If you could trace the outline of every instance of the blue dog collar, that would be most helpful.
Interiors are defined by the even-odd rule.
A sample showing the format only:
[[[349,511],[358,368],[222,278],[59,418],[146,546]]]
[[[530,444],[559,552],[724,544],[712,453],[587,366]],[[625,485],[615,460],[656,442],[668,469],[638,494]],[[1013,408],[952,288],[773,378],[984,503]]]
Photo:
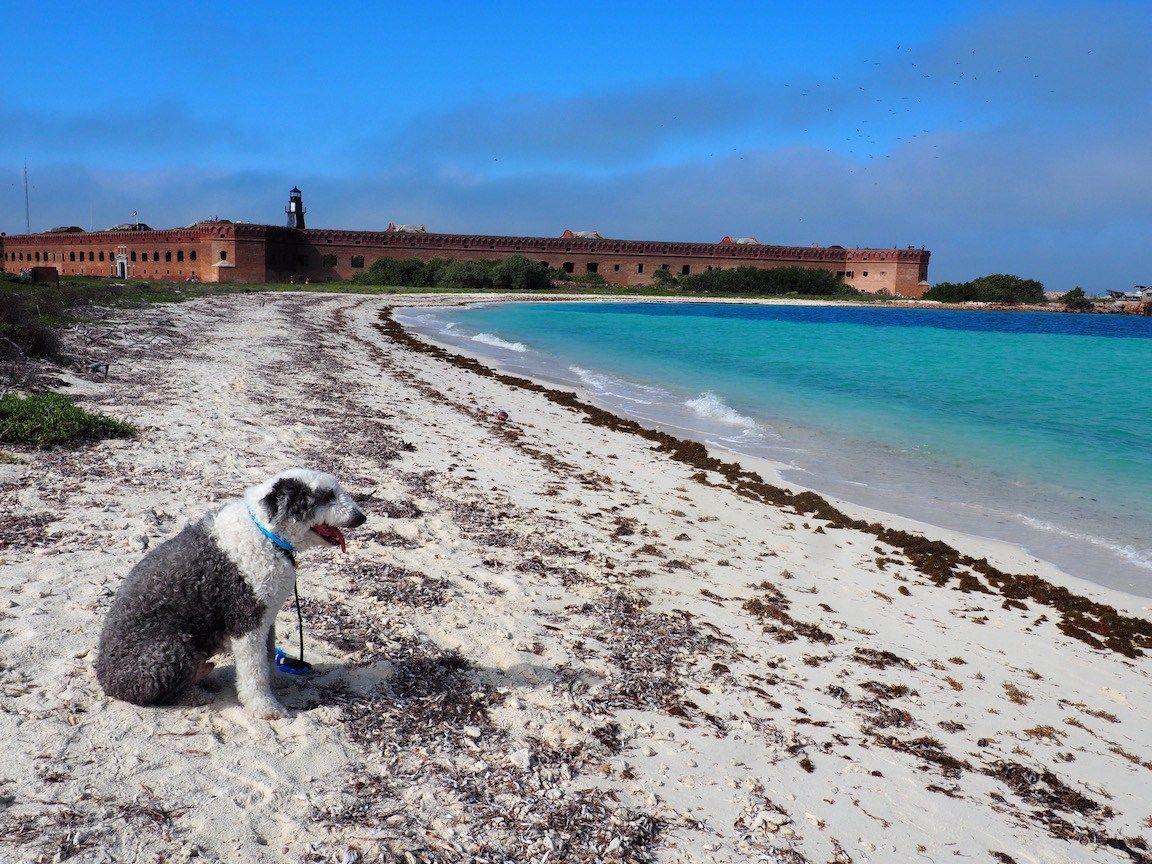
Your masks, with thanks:
[[[261,523],[252,509],[250,505],[246,504],[247,511],[253,523],[264,536],[278,548],[289,553],[293,553],[296,551],[294,545],[289,541],[273,532]]]

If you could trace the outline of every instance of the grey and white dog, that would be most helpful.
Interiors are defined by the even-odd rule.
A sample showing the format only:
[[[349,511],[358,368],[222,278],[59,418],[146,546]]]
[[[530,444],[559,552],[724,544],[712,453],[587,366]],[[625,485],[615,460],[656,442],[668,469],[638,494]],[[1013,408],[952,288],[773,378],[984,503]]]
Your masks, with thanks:
[[[332,474],[293,468],[245,491],[244,497],[208,514],[151,551],[132,569],[120,587],[107,614],[100,638],[95,670],[99,682],[109,696],[140,705],[168,704],[214,669],[208,659],[230,646],[235,657],[237,689],[241,701],[250,712],[269,719],[285,716],[286,710],[272,693],[269,654],[276,614],[292,591],[296,577],[294,551],[321,546],[345,546],[341,528],[359,527],[367,518]]]

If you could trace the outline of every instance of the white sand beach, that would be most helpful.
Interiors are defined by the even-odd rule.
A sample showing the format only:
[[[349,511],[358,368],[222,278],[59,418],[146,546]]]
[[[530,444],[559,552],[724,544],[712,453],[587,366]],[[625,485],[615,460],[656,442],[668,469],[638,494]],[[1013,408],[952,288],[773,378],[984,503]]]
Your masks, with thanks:
[[[1065,575],[1012,547],[890,518],[891,538],[765,502],[747,477],[699,467],[650,439],[601,422],[584,410],[414,348],[379,320],[388,304],[450,301],[326,294],[246,294],[124,311],[95,349],[112,362],[108,381],[72,381],[81,404],[138,424],[138,437],[74,450],[24,454],[0,471],[0,862],[813,862],[1152,862],[1151,604]],[[293,716],[265,722],[237,705],[230,657],[182,705],[144,709],[105,698],[91,672],[102,615],[121,579],[141,556],[192,519],[271,474],[296,465],[332,471],[364,502],[369,524],[348,534],[348,552],[308,551],[298,562],[311,678],[277,675],[276,689]],[[296,611],[287,605],[278,620],[281,645],[296,650]],[[954,553],[895,535],[922,530]]]

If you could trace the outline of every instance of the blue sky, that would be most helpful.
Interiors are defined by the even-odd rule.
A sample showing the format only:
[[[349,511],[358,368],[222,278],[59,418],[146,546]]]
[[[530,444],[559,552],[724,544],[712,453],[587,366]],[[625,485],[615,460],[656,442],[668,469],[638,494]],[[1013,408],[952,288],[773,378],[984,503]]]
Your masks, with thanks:
[[[933,250],[932,279],[959,279],[990,272],[1018,272],[1063,290],[1078,282],[1093,291],[1152,281],[1152,53],[1152,3],[830,2],[825,3],[301,4],[279,2],[69,3],[9,0],[0,6],[5,48],[0,67],[0,231],[23,230],[22,163],[30,164],[34,230],[65,223],[99,227],[128,220],[133,210],[155,227],[185,224],[209,216],[279,223],[288,187],[300,184],[315,226],[381,228],[390,221],[427,223],[432,230],[553,235],[568,227],[632,238],[712,240],[730,232],[785,244],[924,245]]]

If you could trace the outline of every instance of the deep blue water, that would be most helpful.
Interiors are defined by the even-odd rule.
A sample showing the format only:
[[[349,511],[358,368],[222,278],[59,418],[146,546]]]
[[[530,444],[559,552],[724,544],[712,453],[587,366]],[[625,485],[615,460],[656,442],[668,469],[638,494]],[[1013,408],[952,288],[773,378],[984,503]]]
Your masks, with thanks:
[[[580,385],[608,407],[687,432],[719,445],[789,465],[788,479],[859,503],[1023,545],[1079,576],[1152,596],[1152,383],[1152,318],[1046,313],[903,309],[844,306],[593,302],[589,303],[513,303],[421,313],[407,320],[434,336],[488,354],[508,368]]]

